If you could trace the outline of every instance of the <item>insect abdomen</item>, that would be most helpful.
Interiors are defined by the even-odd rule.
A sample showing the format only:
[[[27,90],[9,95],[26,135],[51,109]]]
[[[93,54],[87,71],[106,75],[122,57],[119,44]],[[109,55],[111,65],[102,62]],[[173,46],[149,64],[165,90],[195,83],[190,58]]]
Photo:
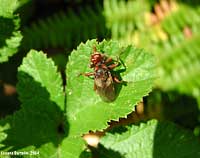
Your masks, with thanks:
[[[105,73],[104,75],[103,73],[104,79],[102,79],[102,76],[96,76],[94,82],[94,87],[95,91],[99,94],[102,99],[103,100],[107,102],[110,102],[114,100],[116,96],[115,94],[115,90],[112,77],[111,73],[108,71],[104,70],[103,72]]]

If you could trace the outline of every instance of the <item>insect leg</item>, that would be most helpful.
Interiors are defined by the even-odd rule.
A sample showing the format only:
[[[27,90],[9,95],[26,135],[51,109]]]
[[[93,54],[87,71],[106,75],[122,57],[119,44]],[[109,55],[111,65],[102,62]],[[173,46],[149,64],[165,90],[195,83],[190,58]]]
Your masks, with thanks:
[[[124,63],[119,56],[117,58],[117,62],[121,64],[122,64],[122,65],[126,71],[126,67]]]
[[[108,66],[109,69],[111,70],[118,66],[122,64],[125,68],[124,62],[123,64],[122,60],[118,57],[120,56],[117,56],[117,60],[113,60],[112,58],[108,58],[106,61],[107,65],[109,62],[115,61],[113,62],[116,62]]]
[[[117,63],[116,64],[112,64],[107,67],[111,70],[120,65]]]
[[[121,81],[115,76],[114,75],[113,80],[117,83],[122,83],[123,81],[121,79]]]
[[[97,87],[95,83],[94,86],[94,91],[96,91]]]
[[[107,64],[112,62],[114,60],[111,58],[107,58],[105,62]]]
[[[88,76],[94,76],[94,72],[89,72],[87,73],[81,73],[77,76],[83,75],[84,76],[90,77]]]

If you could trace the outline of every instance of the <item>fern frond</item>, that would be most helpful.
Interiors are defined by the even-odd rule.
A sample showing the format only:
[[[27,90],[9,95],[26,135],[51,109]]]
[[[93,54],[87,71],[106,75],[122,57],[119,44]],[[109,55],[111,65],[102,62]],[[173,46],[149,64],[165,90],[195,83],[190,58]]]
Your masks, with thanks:
[[[164,30],[165,31],[170,35],[177,34],[177,32],[182,31],[185,26],[189,26],[189,27],[194,25],[195,24],[200,22],[199,13],[197,9],[194,9],[185,5],[181,5],[180,3],[178,10],[169,16],[164,19],[161,23],[162,26]]]
[[[154,50],[158,57],[159,61],[159,74],[160,78],[158,81],[158,86],[166,90],[175,89],[187,94],[191,94],[196,97],[196,90],[200,88],[200,79],[199,81],[200,75],[200,32],[198,28],[200,24],[199,14],[198,9],[191,8],[184,6],[179,7],[179,11],[172,14],[165,19],[161,24],[162,27],[165,33],[166,32],[168,36],[168,40],[162,42],[154,46]],[[189,27],[191,31],[192,35],[190,38],[185,37],[183,30],[184,30],[184,27]]]
[[[200,32],[198,28],[200,24],[199,13],[199,9],[190,8],[186,6],[182,5],[177,12],[174,13],[167,17],[161,24],[162,27],[165,33],[166,32],[168,36],[168,40],[162,42],[154,46],[154,50],[158,57],[159,61],[159,75],[160,77],[158,85],[162,88],[167,90],[172,89],[177,89],[185,93],[193,94],[195,90],[200,87],[200,83],[199,79],[200,75]],[[190,38],[186,38],[183,32],[184,27],[190,27],[192,35]]]
[[[109,29],[111,29],[113,39],[118,39],[126,34],[128,34],[138,29],[145,29],[145,13],[148,11],[150,11],[150,5],[146,0],[142,0],[138,1],[130,0],[126,2],[124,1],[119,1],[107,0],[105,1],[104,2],[104,14],[107,20],[107,24],[106,24]]]
[[[183,44],[179,45],[179,47],[173,47],[173,51],[171,51],[168,54],[166,50],[166,55],[161,58],[159,62],[159,75],[160,77],[158,85],[164,89],[178,89],[184,92],[191,93],[193,93],[193,89],[197,88],[195,87],[200,87],[200,79],[199,81],[200,75],[200,35],[198,35],[198,37],[193,38],[187,41],[187,40],[181,43]]]
[[[105,2],[104,6],[107,20],[107,25],[112,31],[112,37],[120,41],[122,45],[133,44],[146,49],[153,53],[157,56],[159,70],[158,74],[159,78],[156,84],[162,89],[167,90],[176,90],[192,95],[196,97],[200,97],[200,33],[199,29],[200,23],[200,7],[197,5],[194,7],[185,3],[174,1],[176,8],[165,16],[165,17],[155,24],[146,23],[149,19],[142,18],[147,14],[150,19],[151,10],[147,7],[143,6],[148,6],[148,2],[141,4],[143,13],[135,16],[140,16],[139,22],[134,17],[134,5],[131,6],[132,10],[132,14],[127,14],[129,13],[128,9],[129,3],[141,3],[141,1],[129,1],[127,2],[123,1],[124,6],[120,5],[121,2],[115,2],[110,0]],[[184,34],[185,29],[188,29],[189,35]],[[111,16],[112,14],[118,17],[118,19]],[[135,27],[141,25],[139,24],[143,24],[143,28],[141,27]]]
[[[83,9],[81,9],[79,15],[74,12],[75,11],[69,10],[65,13],[66,12],[61,12],[54,15],[48,18],[43,20],[43,19],[40,20],[36,23],[34,23],[29,27],[24,28],[23,33],[24,37],[23,44],[23,49],[33,48],[38,49],[38,48],[61,47],[67,48],[71,49],[77,45],[82,41],[83,42],[91,38],[105,37],[107,32],[105,27],[104,25],[105,21],[103,16],[101,12],[102,7],[97,2],[96,9],[92,9],[91,7],[87,7]]]

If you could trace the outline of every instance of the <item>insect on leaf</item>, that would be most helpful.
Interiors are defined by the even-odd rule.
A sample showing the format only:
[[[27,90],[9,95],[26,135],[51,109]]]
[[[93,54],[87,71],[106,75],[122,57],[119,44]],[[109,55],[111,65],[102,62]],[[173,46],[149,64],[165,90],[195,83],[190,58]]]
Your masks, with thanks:
[[[131,46],[125,47],[127,48],[120,47],[118,43],[113,41],[104,41],[99,43],[95,40],[90,40],[84,44],[80,44],[77,49],[72,52],[68,62],[66,71],[67,77],[67,85],[66,89],[67,93],[67,113],[70,125],[70,132],[73,134],[80,134],[88,132],[90,130],[100,130],[107,127],[107,122],[110,120],[117,120],[121,117],[125,117],[129,113],[133,111],[136,104],[141,101],[143,96],[147,95],[151,90],[155,76],[154,71],[155,66],[154,58],[151,54],[146,52],[143,50],[136,49],[135,47]],[[126,85],[118,84],[116,90],[118,95],[114,101],[109,103],[102,100],[100,96],[94,91],[94,80],[88,77],[83,76],[79,76],[80,73],[93,72],[93,69],[89,68],[91,54],[93,53],[93,47],[96,46],[97,51],[102,53],[109,57],[112,57],[115,61],[119,57],[121,61],[125,64],[126,69],[124,72],[124,67],[122,64],[116,68],[116,72],[122,70],[119,74],[122,80],[126,81],[128,83]]]

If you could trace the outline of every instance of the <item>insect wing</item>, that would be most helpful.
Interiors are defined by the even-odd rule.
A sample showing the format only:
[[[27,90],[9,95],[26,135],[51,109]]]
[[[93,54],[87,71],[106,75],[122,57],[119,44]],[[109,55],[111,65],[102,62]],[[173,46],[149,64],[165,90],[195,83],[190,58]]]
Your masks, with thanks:
[[[114,100],[116,96],[115,94],[115,90],[113,81],[111,73],[108,70],[107,74],[108,72],[108,76],[106,80],[102,80],[102,78],[95,78],[94,83],[94,87],[95,91],[99,94],[103,101],[104,100],[106,102],[110,102]]]

